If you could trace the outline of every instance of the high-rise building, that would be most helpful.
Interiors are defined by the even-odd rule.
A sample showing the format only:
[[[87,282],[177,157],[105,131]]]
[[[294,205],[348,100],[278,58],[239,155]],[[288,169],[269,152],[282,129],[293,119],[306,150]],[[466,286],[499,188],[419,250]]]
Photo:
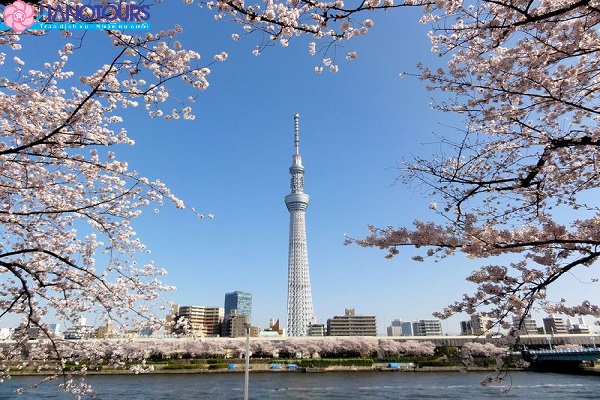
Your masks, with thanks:
[[[204,334],[207,336],[219,336],[221,331],[221,324],[224,319],[224,309],[221,307],[205,307],[204,328]]]
[[[307,336],[310,324],[315,323],[315,319],[312,299],[307,251],[307,247],[305,223],[305,212],[309,203],[309,196],[303,192],[304,174],[304,169],[299,151],[299,114],[294,114],[295,128],[294,144],[295,148],[292,165],[289,169],[291,176],[291,193],[285,197],[285,203],[290,214],[289,237],[288,270],[287,336]]]
[[[172,308],[178,313],[175,316],[176,323],[184,326],[176,326],[172,333],[180,334],[184,333],[199,336],[219,336],[221,332],[221,324],[224,318],[224,309],[220,307],[188,306],[180,306]]]
[[[232,310],[236,310],[236,316],[247,316],[247,321],[249,324],[251,320],[252,306],[252,294],[240,291],[233,291],[235,292],[226,293],[224,302],[225,318],[230,318]]]

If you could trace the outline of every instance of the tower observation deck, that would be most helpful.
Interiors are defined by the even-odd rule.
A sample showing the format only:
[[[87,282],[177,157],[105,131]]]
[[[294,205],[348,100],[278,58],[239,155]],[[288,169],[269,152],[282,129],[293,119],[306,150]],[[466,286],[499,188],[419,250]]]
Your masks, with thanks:
[[[305,223],[305,212],[309,203],[309,196],[303,192],[304,188],[304,169],[299,151],[299,114],[294,114],[295,128],[294,143],[295,151],[292,157],[292,164],[289,170],[291,177],[291,193],[285,197],[285,203],[290,214],[289,237],[288,272],[287,332],[288,336],[306,336],[310,325],[315,322],[310,283]]]

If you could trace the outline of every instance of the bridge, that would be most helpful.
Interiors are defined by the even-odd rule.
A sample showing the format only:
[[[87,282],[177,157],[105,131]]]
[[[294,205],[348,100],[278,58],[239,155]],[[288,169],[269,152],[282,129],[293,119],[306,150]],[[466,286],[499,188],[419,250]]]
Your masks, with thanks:
[[[574,362],[595,361],[600,359],[600,349],[596,348],[585,348],[581,349],[571,349],[549,350],[524,350],[522,353],[524,360],[532,362]]]
[[[554,346],[570,345],[574,345],[591,348],[596,346],[600,347],[600,337],[596,334],[555,334],[551,335],[545,334],[524,334],[519,336],[518,344],[534,348],[546,348]],[[436,347],[447,346],[461,347],[466,343],[471,342],[490,343],[500,346],[506,345],[506,337],[497,336],[485,337],[487,336],[458,335],[460,336],[394,336],[380,337],[400,342],[409,341],[425,341],[432,342]]]
[[[573,374],[599,374],[600,370],[594,367],[595,362],[600,359],[600,349],[595,348],[570,349],[548,350],[522,350],[522,356],[524,360],[530,362],[529,369],[533,370],[548,371]]]

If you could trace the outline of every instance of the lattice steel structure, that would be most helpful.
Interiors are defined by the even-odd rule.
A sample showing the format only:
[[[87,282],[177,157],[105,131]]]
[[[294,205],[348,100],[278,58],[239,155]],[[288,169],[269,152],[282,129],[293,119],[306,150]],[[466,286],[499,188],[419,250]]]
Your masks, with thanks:
[[[290,215],[289,240],[288,271],[287,336],[307,336],[310,325],[315,323],[315,319],[312,300],[307,251],[307,246],[305,224],[305,212],[309,203],[309,196],[303,192],[304,169],[299,151],[299,115],[294,113],[295,129],[294,143],[295,149],[292,165],[289,170],[291,175],[291,193],[285,197],[285,202]]]

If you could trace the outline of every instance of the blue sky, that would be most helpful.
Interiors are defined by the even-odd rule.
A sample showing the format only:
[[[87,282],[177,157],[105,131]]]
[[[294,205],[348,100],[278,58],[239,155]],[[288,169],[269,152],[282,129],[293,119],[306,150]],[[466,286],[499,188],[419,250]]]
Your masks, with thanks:
[[[398,172],[394,167],[412,155],[430,155],[438,151],[435,135],[452,135],[447,125],[460,126],[460,119],[431,110],[430,101],[440,94],[426,91],[423,83],[416,79],[398,76],[401,71],[414,71],[419,60],[429,65],[441,62],[430,51],[426,28],[418,23],[419,12],[403,10],[369,15],[376,23],[368,36],[346,43],[344,51],[358,51],[358,60],[340,62],[340,72],[316,74],[313,70],[320,58],[308,55],[308,38],[295,38],[288,47],[270,47],[258,58],[251,53],[262,38],[255,35],[234,43],[230,34],[242,31],[236,24],[214,21],[211,12],[192,6],[184,7],[178,3],[170,8],[163,5],[153,8],[151,20],[152,30],[180,23],[185,30],[178,40],[210,61],[215,53],[227,51],[228,60],[211,66],[210,86],[195,102],[196,120],[169,122],[148,119],[142,108],[127,113],[126,125],[137,145],[116,150],[119,158],[124,159],[144,176],[161,179],[183,200],[205,214],[214,214],[214,220],[198,220],[192,213],[165,206],[157,215],[149,208],[133,225],[150,250],[156,263],[170,271],[165,280],[179,289],[166,295],[169,300],[185,305],[223,306],[225,292],[240,290],[253,294],[253,325],[266,327],[270,318],[286,320],[288,226],[290,218],[283,199],[289,192],[289,172],[293,150],[293,113],[300,113],[300,150],[305,168],[305,192],[311,196],[306,216],[308,249],[314,308],[319,323],[352,307],[361,315],[376,315],[381,334],[393,319],[409,320],[427,318],[474,288],[463,279],[481,263],[458,256],[438,262],[413,263],[412,250],[404,251],[393,260],[384,259],[385,251],[343,245],[344,233],[359,238],[367,233],[366,226],[408,225],[415,219],[434,219],[428,199],[413,188],[392,184]],[[556,299],[569,293],[578,297],[576,279],[567,277]],[[77,60],[78,68],[96,70],[105,60],[96,57]],[[444,333],[457,333],[461,316],[443,323]],[[44,38],[34,38],[38,52]],[[88,32],[88,38],[103,33]]]
[[[375,28],[367,37],[346,44],[346,51],[357,50],[359,59],[341,63],[341,72],[316,74],[313,70],[319,59],[308,54],[308,38],[301,38],[287,47],[268,48],[259,58],[250,53],[260,38],[254,35],[235,43],[229,37],[239,27],[205,18],[191,29],[184,23],[183,43],[208,56],[225,49],[229,55],[228,61],[211,67],[210,86],[200,97],[195,107],[198,115],[194,123],[154,124],[140,136],[134,135],[138,145],[132,151],[158,155],[152,166],[142,158],[138,169],[151,176],[160,176],[178,195],[204,212],[216,215],[212,221],[198,221],[179,211],[166,209],[144,221],[144,231],[138,228],[158,264],[165,264],[178,291],[170,296],[175,302],[221,306],[225,291],[242,290],[253,293],[253,323],[264,327],[271,316],[285,323],[287,287],[288,213],[283,198],[289,191],[289,168],[293,151],[293,113],[300,113],[300,149],[305,167],[305,190],[311,201],[306,214],[308,249],[314,306],[318,322],[343,313],[345,307],[354,307],[359,315],[377,315],[380,332],[394,319],[426,318],[463,292],[448,291],[446,296],[433,295],[447,279],[440,265],[413,264],[408,255],[392,261],[384,259],[384,252],[343,245],[344,235],[363,236],[369,223],[380,225],[406,223],[417,217],[428,217],[428,200],[402,186],[391,186],[397,173],[393,168],[412,153],[423,153],[420,143],[430,141],[444,116],[429,110],[430,95],[419,80],[398,77],[402,70],[414,70],[417,60],[431,59],[425,28],[419,25],[416,12],[411,17],[383,16],[375,19]],[[465,286],[461,279],[471,268],[460,267],[454,287]]]

